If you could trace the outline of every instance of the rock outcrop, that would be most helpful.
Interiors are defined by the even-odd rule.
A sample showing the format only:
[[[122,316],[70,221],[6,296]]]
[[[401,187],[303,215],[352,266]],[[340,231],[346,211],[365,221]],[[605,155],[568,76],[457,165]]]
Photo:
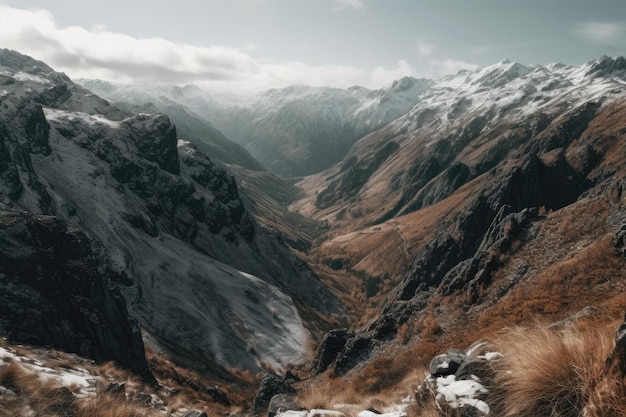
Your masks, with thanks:
[[[255,396],[253,403],[253,410],[255,414],[261,414],[267,412],[271,402],[275,396],[282,394],[287,394],[292,395],[296,393],[296,391],[292,384],[296,381],[294,378],[289,376],[281,377],[274,375],[267,375],[260,381],[260,386]]]
[[[118,279],[103,260],[92,249],[93,242],[83,231],[68,228],[65,222],[55,217],[2,211],[0,215],[0,332],[8,337],[11,342],[51,346],[100,361],[114,360],[120,365],[135,372],[147,381],[155,381],[146,362],[140,329],[135,321],[129,317],[125,301],[118,290],[111,287],[112,281]]]
[[[445,353],[434,357],[430,363],[430,373],[426,375],[424,382],[416,391],[416,400],[419,406],[423,407],[432,402],[436,403],[436,408],[446,415],[450,413],[463,417],[473,417],[490,415],[490,406],[488,402],[489,388],[493,382],[494,372],[490,362],[499,360],[501,354],[489,351],[490,342],[480,340],[465,350],[452,349]]]

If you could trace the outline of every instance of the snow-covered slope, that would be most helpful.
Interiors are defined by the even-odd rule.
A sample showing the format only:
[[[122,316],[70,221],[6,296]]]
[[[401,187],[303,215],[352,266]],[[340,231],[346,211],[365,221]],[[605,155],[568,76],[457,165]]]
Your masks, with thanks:
[[[234,178],[215,165],[191,143],[178,140],[174,126],[165,115],[125,114],[41,63],[8,50],[0,50],[0,207],[5,210],[29,211],[54,215],[65,219],[70,225],[83,228],[103,246],[111,261],[111,268],[120,273],[120,282],[131,311],[146,331],[181,362],[209,373],[232,367],[257,370],[261,360],[277,368],[300,359],[307,341],[307,332],[291,297],[309,306],[329,313],[338,311],[333,297],[311,272],[284,247],[279,236],[255,223],[247,213],[239,197]]]
[[[373,219],[364,220],[388,219],[399,214],[405,214],[444,198],[463,184],[490,170],[509,152],[549,128],[564,115],[574,116],[579,112],[582,119],[593,117],[594,106],[604,106],[624,97],[626,85],[626,59],[605,57],[577,67],[554,64],[545,66],[527,65],[506,61],[472,71],[465,70],[438,80],[418,97],[417,104],[408,112],[379,130],[359,140],[348,152],[342,163],[306,181],[305,188],[315,189],[314,208],[302,202],[297,206],[304,212],[330,209],[335,212],[346,206],[344,202],[357,194],[366,207],[361,211],[380,210],[381,192],[385,194],[387,204],[382,209],[384,213]],[[454,185],[442,191],[442,181],[447,175]],[[371,201],[371,210],[366,204]],[[326,216],[320,211],[320,218]]]

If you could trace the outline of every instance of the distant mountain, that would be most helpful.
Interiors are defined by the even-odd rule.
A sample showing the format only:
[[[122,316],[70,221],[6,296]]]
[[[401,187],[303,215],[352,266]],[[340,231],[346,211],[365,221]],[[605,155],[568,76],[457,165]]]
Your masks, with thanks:
[[[1,49],[0,56],[0,209],[10,212],[43,214],[66,221],[69,229],[80,228],[96,243],[95,255],[105,259],[111,286],[119,286],[128,303],[130,312],[149,336],[181,363],[207,373],[223,375],[223,370],[235,367],[258,371],[262,362],[278,369],[289,362],[301,360],[309,334],[299,312],[342,313],[334,297],[303,263],[287,250],[280,234],[254,222],[240,198],[235,179],[212,161],[192,143],[178,138],[176,129],[168,117],[162,114],[130,113],[118,109],[44,64],[10,50]]]
[[[78,83],[99,96],[104,97],[114,102],[115,106],[131,113],[166,113],[176,126],[178,137],[196,144],[200,150],[211,156],[215,162],[226,164],[235,164],[254,171],[264,170],[263,166],[256,160],[241,146],[231,141],[211,125],[208,115],[213,114],[214,110],[221,107],[219,103],[213,100],[205,93],[193,86],[181,87],[173,86],[159,87],[150,87],[118,85],[100,80],[78,79]]]
[[[199,118],[215,127],[228,138],[244,146],[263,166],[284,177],[304,176],[324,170],[342,159],[351,145],[364,136],[407,112],[417,101],[417,97],[431,85],[433,81],[406,77],[383,89],[371,90],[361,87],[345,89],[296,86],[269,91],[245,99],[211,95],[192,85],[183,87],[167,86],[116,85],[96,80],[81,80],[83,85],[113,102],[123,102],[139,105],[151,103],[164,112],[172,102],[182,106]]]

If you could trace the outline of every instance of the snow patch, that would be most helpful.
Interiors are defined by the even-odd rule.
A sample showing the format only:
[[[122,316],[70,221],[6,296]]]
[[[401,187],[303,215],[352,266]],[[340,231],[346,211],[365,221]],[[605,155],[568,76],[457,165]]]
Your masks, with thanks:
[[[48,121],[56,121],[61,123],[65,121],[74,121],[79,120],[93,126],[98,125],[105,125],[111,128],[120,128],[120,122],[110,120],[101,115],[95,115],[79,112],[72,112],[49,108],[44,108],[44,113]]]
[[[467,406],[473,407],[485,415],[489,414],[490,409],[487,403],[477,398],[482,395],[486,395],[488,392],[482,384],[474,380],[461,380],[457,381],[454,375],[449,375],[445,377],[439,377],[436,381],[438,394],[435,399],[440,403],[446,402],[451,408],[455,409]]]
[[[407,415],[405,412],[401,411],[392,412],[380,414],[367,410],[365,410],[358,413],[356,417],[406,417]]]
[[[57,383],[62,386],[71,388],[77,396],[84,396],[91,395],[96,393],[96,386],[101,377],[91,375],[87,370],[78,368],[74,369],[67,368],[55,369],[45,366],[39,361],[25,356],[21,356],[7,349],[0,347],[0,359],[5,362],[16,362],[27,371],[35,373],[38,378],[44,381],[52,381]]]

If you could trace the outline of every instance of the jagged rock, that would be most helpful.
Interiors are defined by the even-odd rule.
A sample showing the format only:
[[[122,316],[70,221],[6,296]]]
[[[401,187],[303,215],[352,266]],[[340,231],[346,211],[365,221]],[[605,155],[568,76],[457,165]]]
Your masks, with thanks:
[[[295,394],[296,390],[292,386],[290,381],[285,378],[283,378],[273,375],[266,375],[261,381],[259,389],[253,401],[253,409],[255,414],[260,414],[266,412],[272,398],[279,394]]]
[[[134,395],[134,400],[139,403],[149,406],[154,406],[153,401],[153,395],[145,392],[139,392]]]
[[[333,369],[336,375],[343,375],[359,363],[369,359],[374,348],[375,344],[371,337],[366,334],[356,334],[356,335],[348,339],[344,347],[338,355],[334,363]]]
[[[398,321],[391,315],[382,313],[377,321],[371,325],[366,331],[371,332],[373,338],[380,341],[393,339],[396,336],[398,327]]]
[[[454,374],[457,380],[468,380],[476,378],[480,381],[488,381],[493,375],[493,370],[487,358],[481,356],[479,357],[468,357],[459,367]]]
[[[49,155],[51,151],[48,141],[49,141],[50,126],[45,117],[42,107],[38,105],[30,105],[31,108],[25,109],[25,111],[29,112],[27,119],[24,125],[26,133],[26,137],[29,142],[29,149],[32,153],[45,155]]]
[[[279,394],[272,397],[269,403],[268,408],[268,417],[273,417],[284,412],[289,410],[294,411],[301,411],[306,409],[299,405],[295,396],[291,394]]]
[[[486,352],[489,341],[480,341],[473,344],[464,351],[452,349],[445,354],[435,356],[430,363],[430,369],[431,373],[426,375],[424,382],[420,385],[415,393],[416,402],[422,407],[426,407],[432,400],[436,403],[438,409],[445,415],[451,415],[463,417],[479,417],[489,415],[490,407],[487,401],[489,392],[486,387],[492,382],[494,373],[489,362],[500,358],[501,354]]]
[[[435,356],[430,363],[429,368],[431,375],[435,377],[455,374],[459,368],[465,361],[467,359],[467,355],[463,352],[457,349],[450,349],[447,353]]]
[[[164,115],[153,115],[141,114],[131,118],[124,120],[123,123],[129,131],[131,137],[137,147],[148,160],[155,162],[163,169],[173,174],[178,175],[180,171],[180,165],[177,148],[177,138],[175,126],[170,121],[168,117]]]
[[[13,84],[17,81],[12,77],[2,74],[0,74],[0,86],[5,86]]]
[[[443,294],[448,295],[460,289],[468,289],[471,294],[475,295],[480,287],[489,283],[492,273],[499,267],[498,255],[505,252],[510,246],[513,241],[537,216],[538,212],[536,208],[524,209],[518,213],[512,213],[511,205],[503,205],[498,212],[486,231],[476,252],[472,258],[462,261],[448,271],[442,280],[441,287]]]
[[[349,338],[353,337],[354,333],[346,329],[336,329],[326,333],[317,351],[316,358],[317,358],[316,363],[312,371],[317,374],[326,370],[336,359],[339,354],[346,344]]]
[[[110,277],[100,270],[106,270],[105,264],[92,250],[92,242],[82,231],[68,228],[64,222],[54,217],[12,212],[0,212],[0,331],[13,341],[38,345],[49,345],[100,361],[114,360],[122,366],[132,370],[148,381],[155,381],[146,362],[140,331],[137,325],[128,315],[125,302],[118,290],[108,288]]]

